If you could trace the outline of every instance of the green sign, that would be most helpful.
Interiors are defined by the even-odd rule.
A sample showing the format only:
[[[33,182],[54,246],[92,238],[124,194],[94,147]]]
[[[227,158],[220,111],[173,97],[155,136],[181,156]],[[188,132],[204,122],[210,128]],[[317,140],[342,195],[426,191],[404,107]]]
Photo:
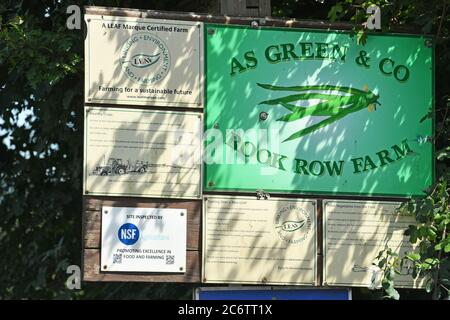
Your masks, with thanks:
[[[432,150],[433,121],[431,115],[433,111],[433,47],[431,39],[418,36],[369,34],[365,45],[357,44],[356,37],[350,32],[237,27],[220,25],[205,25],[206,57],[206,100],[205,191],[254,191],[260,189],[270,192],[402,196],[421,195],[434,181]]]

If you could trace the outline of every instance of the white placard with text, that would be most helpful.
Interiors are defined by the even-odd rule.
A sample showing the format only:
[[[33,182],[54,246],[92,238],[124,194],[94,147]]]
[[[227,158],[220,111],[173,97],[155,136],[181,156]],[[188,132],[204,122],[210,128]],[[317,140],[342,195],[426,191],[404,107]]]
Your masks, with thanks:
[[[316,285],[316,261],[317,254],[316,231],[316,200],[300,199],[282,199],[258,200],[254,197],[228,196],[205,196],[204,201],[203,238],[203,281],[207,283],[231,283],[292,285],[297,284]]]
[[[85,102],[90,103],[124,104],[131,105],[151,105],[173,107],[203,107],[203,23],[199,22],[112,16],[94,15],[86,14],[85,18],[87,29],[87,36],[85,42]]]
[[[182,209],[116,207],[110,207],[104,206],[102,210],[101,255],[101,272],[155,272],[184,273],[186,268],[186,234],[187,222],[186,218],[187,210]]]
[[[84,195],[127,196],[166,198],[177,198],[196,199],[201,198],[201,158],[202,114],[195,112],[158,111],[154,110],[92,107],[85,107],[85,114]]]
[[[383,277],[382,270],[374,263],[379,252],[388,248],[400,255],[413,250],[414,246],[408,241],[408,237],[404,233],[408,226],[416,223],[414,217],[398,213],[396,209],[400,206],[400,202],[368,201],[340,200],[323,200],[324,258],[324,284],[332,286],[357,286],[373,288],[379,288]],[[395,287],[423,287],[424,278],[414,279],[411,274],[412,270],[405,267],[401,270],[402,274],[395,275]]]

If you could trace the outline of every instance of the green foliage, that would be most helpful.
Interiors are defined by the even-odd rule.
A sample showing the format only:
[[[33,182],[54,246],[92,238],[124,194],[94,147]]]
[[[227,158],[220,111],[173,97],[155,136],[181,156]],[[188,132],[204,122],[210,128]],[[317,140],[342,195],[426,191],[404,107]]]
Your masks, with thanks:
[[[390,249],[382,250],[377,257],[378,262],[377,265],[383,273],[383,277],[381,285],[386,295],[381,298],[388,299],[392,299],[399,300],[400,296],[394,285],[395,274],[400,274],[401,266],[401,261],[398,255]]]
[[[413,271],[409,272],[413,278],[425,278],[425,290],[428,292],[433,292],[433,298],[437,299],[448,296],[450,287],[450,261],[449,257],[450,247],[450,211],[449,194],[450,190],[447,179],[441,178],[438,182],[435,187],[426,197],[413,199],[403,203],[399,209],[399,214],[410,215],[414,215],[417,224],[409,226],[405,233],[408,236],[411,243],[416,245],[415,250],[411,252],[407,252],[401,257],[390,249],[385,250],[380,253],[376,259],[378,265],[382,270],[384,275],[383,280],[383,288],[389,298],[399,299],[399,297],[394,288],[394,282],[395,274],[400,274],[407,267]]]
[[[339,2],[331,8],[328,14],[328,18],[333,22],[341,19],[345,14],[344,10],[343,9],[343,5]]]
[[[2,76],[0,86],[0,117],[2,121],[0,135],[2,160],[0,166],[0,203],[2,210],[0,225],[0,247],[4,248],[1,258],[0,273],[0,298],[28,297],[45,298],[66,298],[72,296],[64,288],[66,266],[79,261],[80,251],[80,179],[82,171],[80,164],[81,154],[81,116],[82,86],[80,34],[68,33],[65,29],[64,7],[53,7],[54,18],[44,18],[44,12],[32,7],[26,7],[20,2],[11,2],[0,7],[2,19],[0,35],[0,67]]]
[[[426,284],[426,288],[427,292],[434,291],[434,297],[437,298],[448,295],[449,289],[449,280],[448,276],[450,244],[450,210],[449,195],[450,189],[448,185],[448,180],[441,178],[429,195],[420,199],[413,199],[405,203],[400,207],[400,211],[405,213],[414,214],[418,223],[417,225],[411,225],[405,234],[408,235],[411,243],[419,243],[417,251],[406,254],[404,258],[413,262],[414,274],[426,276],[429,279]]]

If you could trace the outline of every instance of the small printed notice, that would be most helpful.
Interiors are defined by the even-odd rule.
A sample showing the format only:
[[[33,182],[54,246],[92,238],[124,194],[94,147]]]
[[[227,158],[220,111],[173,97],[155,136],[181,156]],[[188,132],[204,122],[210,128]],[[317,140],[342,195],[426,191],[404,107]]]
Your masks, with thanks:
[[[86,71],[85,88],[85,102],[92,103],[122,104],[135,105],[150,105],[174,107],[203,107],[203,24],[199,22],[96,15],[86,14],[85,18],[87,27],[87,36],[85,42],[85,67]]]
[[[316,215],[315,208],[316,202],[312,200],[282,199],[259,200],[251,197],[207,196],[204,203],[203,236],[203,281],[213,283],[275,284],[286,285],[300,284],[311,285],[316,285]]]
[[[186,266],[186,219],[187,209],[138,208],[126,207],[102,207],[101,256],[101,271],[106,272],[167,272],[174,273],[185,272]]]
[[[390,248],[395,252],[402,255],[415,249],[404,234],[408,226],[416,223],[413,217],[400,214],[395,210],[400,206],[400,202],[355,201],[337,200],[323,200],[324,228],[324,284],[332,286],[357,286],[373,288],[381,287],[382,273],[380,268],[373,264],[380,251]],[[415,279],[412,276],[412,269],[406,266],[401,270],[401,274],[395,276],[394,282],[396,287],[414,288],[423,287],[424,278]]]
[[[85,113],[85,121],[84,188],[84,194],[95,195],[151,197],[189,198],[201,198],[201,150],[202,118],[201,113],[111,108],[87,107]]]

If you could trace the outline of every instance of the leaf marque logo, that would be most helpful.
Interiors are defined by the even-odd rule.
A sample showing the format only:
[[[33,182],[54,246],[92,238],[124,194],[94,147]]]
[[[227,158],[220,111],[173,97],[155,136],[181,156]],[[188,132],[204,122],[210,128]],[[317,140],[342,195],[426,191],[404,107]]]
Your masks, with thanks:
[[[157,63],[162,53],[158,53],[154,55],[142,54],[137,54],[131,57],[131,60],[127,61],[124,61],[124,63],[129,63],[133,66],[139,68],[145,68]]]
[[[288,232],[293,232],[300,229],[304,226],[305,222],[305,220],[301,220],[297,221],[286,221],[281,224],[281,225],[275,227],[277,228],[281,228],[281,230]]]
[[[121,47],[119,62],[123,71],[129,79],[142,85],[147,86],[154,84],[163,80],[169,72],[171,64],[169,48],[162,40],[152,33],[146,32],[133,33]]]

